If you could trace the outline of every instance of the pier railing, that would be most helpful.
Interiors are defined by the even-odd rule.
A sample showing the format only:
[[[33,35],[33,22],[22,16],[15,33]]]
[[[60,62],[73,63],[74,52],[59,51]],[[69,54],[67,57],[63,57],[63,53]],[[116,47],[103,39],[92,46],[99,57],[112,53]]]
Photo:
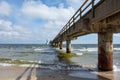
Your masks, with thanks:
[[[85,11],[89,8],[91,9],[90,6],[92,7],[93,17],[94,17],[94,2],[95,2],[95,0],[92,0],[88,3],[88,0],[85,0],[85,2],[81,5],[81,7],[77,10],[77,12],[71,17],[71,19],[67,22],[67,24],[63,27],[55,38],[55,39],[64,33],[63,33],[66,32],[71,26],[74,25],[78,20],[82,19],[82,16],[84,16],[85,13],[87,13],[87,11]],[[88,4],[87,3],[88,3]],[[87,5],[86,5],[87,4]]]

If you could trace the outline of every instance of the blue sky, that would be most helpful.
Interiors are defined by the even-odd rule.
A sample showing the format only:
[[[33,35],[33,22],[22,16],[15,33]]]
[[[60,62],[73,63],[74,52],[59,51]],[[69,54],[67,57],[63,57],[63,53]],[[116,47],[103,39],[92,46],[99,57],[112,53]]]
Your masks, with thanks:
[[[60,30],[67,22],[70,18],[80,6],[83,2],[85,0],[0,0],[0,43],[32,43],[30,44],[36,43],[40,44],[41,43],[45,43],[47,39],[48,40],[52,40],[57,34]],[[72,43],[97,43],[97,34],[93,34],[89,35],[80,37],[77,39],[72,41]],[[115,34],[114,37],[114,43],[120,43],[120,38],[119,34]]]

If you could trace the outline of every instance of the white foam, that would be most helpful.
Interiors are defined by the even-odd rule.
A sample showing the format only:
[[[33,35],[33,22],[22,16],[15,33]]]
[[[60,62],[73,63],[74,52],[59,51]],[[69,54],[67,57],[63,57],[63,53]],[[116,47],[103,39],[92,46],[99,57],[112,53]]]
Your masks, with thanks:
[[[17,66],[21,67],[39,67],[39,65],[33,64],[21,64]]]
[[[74,49],[73,50],[85,52],[84,51],[92,52],[95,51],[98,51],[98,48],[96,47],[94,48],[86,48]],[[114,51],[120,51],[120,48],[114,48]]]
[[[120,48],[114,48],[114,51],[120,51]]]
[[[87,51],[91,52],[96,51],[98,51],[98,48],[87,48]]]
[[[35,48],[34,51],[37,52],[53,52],[55,51],[48,48],[42,48],[44,49],[39,48]]]
[[[79,51],[86,52],[84,51],[91,52],[98,51],[98,48],[96,47],[94,48],[86,48],[74,49],[74,50]],[[114,48],[114,51],[120,51],[120,48]]]
[[[34,61],[30,60],[26,61],[27,60],[19,60],[21,61],[30,62],[34,64],[35,63],[43,63],[39,60],[38,62],[38,60]]]
[[[74,53],[77,55],[83,55],[83,53]]]
[[[73,49],[76,51],[87,52],[85,51],[90,52],[98,51],[98,48],[83,48],[81,49]]]
[[[114,72],[115,71],[120,71],[120,67],[119,69],[116,65],[113,65]]]
[[[30,67],[32,65],[30,64],[20,64],[19,67]]]
[[[4,66],[5,67],[10,66],[14,66],[14,64],[4,63],[0,63],[0,66]]]
[[[35,48],[34,51],[41,51],[43,49],[39,48]]]

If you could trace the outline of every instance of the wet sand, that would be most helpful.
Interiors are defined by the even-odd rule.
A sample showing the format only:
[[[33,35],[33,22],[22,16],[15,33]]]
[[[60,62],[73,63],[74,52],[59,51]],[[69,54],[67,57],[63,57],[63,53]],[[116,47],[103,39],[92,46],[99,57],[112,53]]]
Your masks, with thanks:
[[[0,80],[120,80],[120,75],[119,77],[120,72],[115,72],[109,71],[105,72],[89,71],[90,70],[86,71],[87,70],[83,71],[85,70],[77,71],[72,71],[68,70],[70,71],[64,70],[65,71],[58,70],[54,71],[56,70],[44,69],[42,69],[38,67],[26,67],[10,66],[6,67],[0,66]]]
[[[8,66],[4,67],[0,66],[0,80],[36,80],[35,73],[35,68],[34,71],[32,67],[24,67],[12,66]]]

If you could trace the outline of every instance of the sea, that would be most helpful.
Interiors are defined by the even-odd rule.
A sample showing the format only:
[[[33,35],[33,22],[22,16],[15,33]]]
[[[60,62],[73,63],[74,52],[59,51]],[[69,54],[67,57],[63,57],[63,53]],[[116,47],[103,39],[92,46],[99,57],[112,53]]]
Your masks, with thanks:
[[[72,44],[71,47],[72,52],[76,54],[78,56],[75,56],[69,59],[69,61],[67,61],[63,60],[63,61],[58,58],[59,53],[58,50],[60,49],[51,46],[47,44],[0,44],[0,66],[12,66],[16,64],[11,63],[8,62],[13,61],[20,61],[29,62],[38,63],[37,65],[36,63],[36,67],[47,68],[54,70],[81,70],[81,67],[88,68],[92,69],[97,68],[98,60],[98,45],[96,44]],[[114,56],[113,60],[114,66],[113,64],[114,70],[120,70],[120,44],[114,44],[114,49],[113,56]],[[16,65],[22,66],[21,65],[27,66],[29,64],[25,64],[20,63]],[[65,51],[65,45],[63,45],[63,49],[61,50]]]

